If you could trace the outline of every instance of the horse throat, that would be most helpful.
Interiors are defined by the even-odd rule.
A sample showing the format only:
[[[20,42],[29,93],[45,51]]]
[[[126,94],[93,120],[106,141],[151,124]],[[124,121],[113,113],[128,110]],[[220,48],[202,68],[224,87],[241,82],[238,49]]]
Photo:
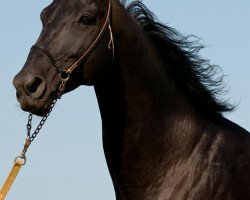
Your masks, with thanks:
[[[146,46],[138,46],[132,50],[128,47],[123,48],[121,43],[121,49],[115,50],[119,52],[119,61],[107,71],[101,80],[95,85],[95,89],[101,114],[103,127],[103,142],[105,154],[110,173],[114,183],[117,199],[122,199],[123,194],[126,198],[143,199],[143,192],[139,192],[149,187],[155,181],[159,171],[164,172],[164,170],[159,168],[163,167],[162,163],[167,156],[171,147],[167,144],[168,142],[166,130],[170,124],[166,124],[166,114],[171,112],[168,102],[168,95],[170,95],[170,91],[166,89],[165,77],[161,74],[157,68],[160,64],[156,59],[152,58],[156,55],[151,54],[151,59],[148,59],[149,47],[147,43]]]
[[[111,177],[114,184],[115,189],[117,198],[119,199],[119,191],[120,191],[118,178],[121,170],[122,150],[124,132],[125,128],[126,116],[126,112],[124,104],[124,98],[123,87],[120,76],[121,76],[119,69],[112,66],[98,83],[94,86],[98,102],[102,120],[103,140],[103,146],[106,159]]]

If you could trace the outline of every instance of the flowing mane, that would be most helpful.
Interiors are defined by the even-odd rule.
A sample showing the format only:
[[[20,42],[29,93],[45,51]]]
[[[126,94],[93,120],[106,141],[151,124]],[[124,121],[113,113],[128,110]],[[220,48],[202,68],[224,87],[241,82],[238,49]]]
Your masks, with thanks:
[[[160,53],[167,63],[172,66],[171,71],[174,78],[179,87],[198,110],[208,116],[220,116],[224,112],[228,112],[233,110],[234,106],[223,100],[219,99],[218,96],[226,93],[223,83],[223,75],[219,76],[218,72],[221,72],[220,67],[215,65],[211,65],[209,60],[203,59],[198,55],[199,51],[205,47],[200,44],[198,38],[192,35],[186,36],[181,35],[178,31],[159,22],[158,21],[153,13],[140,1],[134,1],[128,4],[126,0],[123,0],[122,3],[130,14],[138,24],[142,27],[145,32],[151,39],[158,49]]]

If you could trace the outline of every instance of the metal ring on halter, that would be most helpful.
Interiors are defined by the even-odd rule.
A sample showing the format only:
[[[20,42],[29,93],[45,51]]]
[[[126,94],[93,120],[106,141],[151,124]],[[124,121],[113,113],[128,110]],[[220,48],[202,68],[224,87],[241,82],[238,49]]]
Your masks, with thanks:
[[[65,82],[69,80],[68,79],[70,78],[70,72],[66,71],[68,70],[64,70],[60,72],[60,76],[61,80]]]

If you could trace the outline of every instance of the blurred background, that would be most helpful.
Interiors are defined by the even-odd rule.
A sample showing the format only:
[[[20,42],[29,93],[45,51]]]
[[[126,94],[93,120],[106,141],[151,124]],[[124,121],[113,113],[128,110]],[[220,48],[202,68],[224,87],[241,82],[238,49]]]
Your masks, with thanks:
[[[22,170],[7,199],[12,200],[20,199],[33,200],[55,199],[66,200],[70,199],[111,200],[115,199],[113,188],[104,157],[101,138],[101,121],[96,99],[93,88],[83,86],[66,95],[59,101],[39,136],[28,151],[28,163]],[[185,1],[177,0],[173,1],[159,0],[155,1],[145,0],[143,2],[152,10],[161,21],[178,30],[185,35],[192,34],[202,38],[202,42],[207,48],[200,53],[205,58],[209,58],[212,64],[216,64],[220,66],[226,76],[227,87],[229,91],[225,98],[238,105],[236,111],[225,116],[250,131],[250,49],[250,26],[249,22],[250,16],[250,1],[217,0],[203,1],[193,0]],[[12,166],[14,157],[20,152],[25,135],[28,114],[21,111],[15,97],[15,90],[12,84],[13,77],[22,68],[30,48],[35,42],[41,30],[40,13],[43,8],[52,2],[51,0],[31,0],[19,1],[0,0],[0,185],[2,185]]]

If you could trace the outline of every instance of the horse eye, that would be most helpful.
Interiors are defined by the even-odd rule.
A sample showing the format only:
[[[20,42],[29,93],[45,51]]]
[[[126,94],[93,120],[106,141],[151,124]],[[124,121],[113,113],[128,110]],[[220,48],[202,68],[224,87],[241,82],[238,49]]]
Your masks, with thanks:
[[[93,24],[94,20],[93,19],[90,15],[84,15],[79,19],[79,23],[81,23],[85,25],[88,25]]]

